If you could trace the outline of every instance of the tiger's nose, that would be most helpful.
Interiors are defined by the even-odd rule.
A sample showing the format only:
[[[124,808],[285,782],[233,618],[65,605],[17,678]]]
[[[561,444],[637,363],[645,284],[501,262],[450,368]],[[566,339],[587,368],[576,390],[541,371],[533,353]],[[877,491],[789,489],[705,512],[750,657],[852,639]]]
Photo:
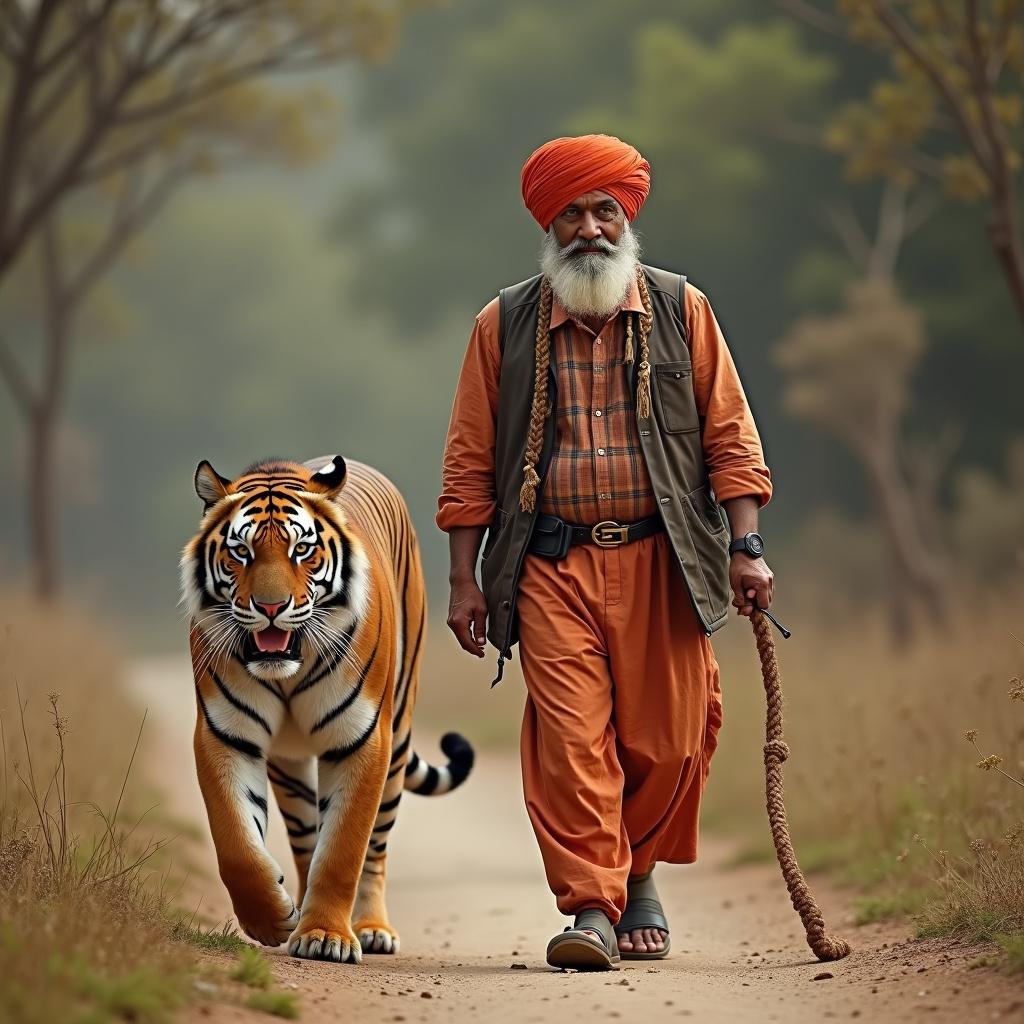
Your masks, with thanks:
[[[287,604],[287,601],[269,602],[253,598],[252,602],[254,606],[272,620],[277,613]]]

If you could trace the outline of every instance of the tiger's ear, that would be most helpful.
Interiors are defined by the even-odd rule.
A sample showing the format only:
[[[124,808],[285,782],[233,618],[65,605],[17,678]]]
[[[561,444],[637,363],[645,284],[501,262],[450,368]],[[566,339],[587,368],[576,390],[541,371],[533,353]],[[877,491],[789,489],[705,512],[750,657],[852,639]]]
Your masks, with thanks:
[[[339,455],[333,455],[320,469],[313,474],[308,485],[310,490],[320,493],[332,498],[340,492],[344,485],[347,475],[347,466],[345,460]]]
[[[217,473],[208,461],[204,460],[198,464],[194,478],[195,490],[204,503],[204,511],[208,510],[227,494],[227,488],[231,481]]]

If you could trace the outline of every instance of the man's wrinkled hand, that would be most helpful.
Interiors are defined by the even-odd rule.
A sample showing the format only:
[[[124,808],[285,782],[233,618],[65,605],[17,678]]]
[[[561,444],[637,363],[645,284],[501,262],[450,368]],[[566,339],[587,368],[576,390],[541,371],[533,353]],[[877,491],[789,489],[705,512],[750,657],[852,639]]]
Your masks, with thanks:
[[[732,555],[730,566],[730,585],[734,595],[732,603],[737,609],[739,615],[750,616],[756,605],[761,608],[770,607],[774,594],[774,575],[763,558],[752,558],[743,552],[738,552]]]
[[[485,598],[477,582],[473,580],[452,583],[449,609],[447,624],[464,650],[478,657],[484,657],[487,612]]]

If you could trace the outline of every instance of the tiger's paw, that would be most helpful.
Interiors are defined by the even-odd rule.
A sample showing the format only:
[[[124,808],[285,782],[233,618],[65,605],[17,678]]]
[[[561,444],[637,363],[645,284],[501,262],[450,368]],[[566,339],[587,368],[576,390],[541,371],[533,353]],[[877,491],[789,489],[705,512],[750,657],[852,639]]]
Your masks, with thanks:
[[[288,953],[298,958],[331,961],[339,963],[361,963],[362,948],[354,932],[349,929],[336,929],[300,926],[292,934],[288,941]]]
[[[255,941],[267,946],[277,946],[288,940],[299,920],[299,910],[282,888],[278,899],[258,908],[251,905],[244,907],[235,906],[236,916],[243,933]]]
[[[359,936],[362,952],[370,954],[397,954],[399,950],[399,937],[397,933],[388,923],[377,920],[363,920],[355,922],[355,930]]]

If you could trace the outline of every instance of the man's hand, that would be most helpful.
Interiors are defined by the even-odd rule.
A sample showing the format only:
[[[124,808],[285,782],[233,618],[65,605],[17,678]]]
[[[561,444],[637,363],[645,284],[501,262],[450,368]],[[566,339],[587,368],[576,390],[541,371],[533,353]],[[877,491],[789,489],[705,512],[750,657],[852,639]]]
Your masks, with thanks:
[[[487,612],[485,598],[475,578],[452,582],[447,624],[464,650],[478,657],[484,657]]]
[[[732,604],[738,609],[738,614],[749,617],[753,612],[755,598],[758,607],[768,608],[773,600],[774,582],[773,574],[763,558],[752,558],[743,551],[732,554],[730,566],[730,583],[734,596]]]

